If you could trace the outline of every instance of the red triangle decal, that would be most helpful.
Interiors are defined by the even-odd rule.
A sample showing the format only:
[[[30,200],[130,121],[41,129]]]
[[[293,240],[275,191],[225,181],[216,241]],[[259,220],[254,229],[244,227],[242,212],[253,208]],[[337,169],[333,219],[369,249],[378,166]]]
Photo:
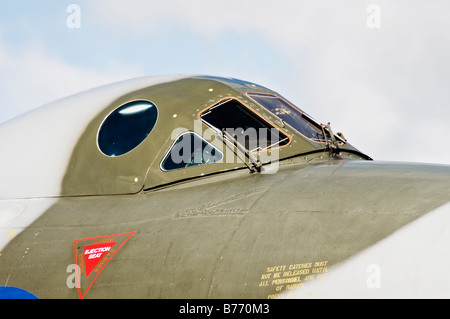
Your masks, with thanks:
[[[82,300],[102,271],[114,256],[135,233],[135,232],[125,233],[102,236],[80,239],[75,240],[75,264],[79,266],[77,273],[77,284],[79,291],[79,296]]]
[[[86,277],[88,277],[92,271],[102,259],[111,249],[111,247],[115,245],[117,243],[115,242],[112,242],[108,243],[98,244],[92,245],[88,245],[84,246],[84,258],[86,273]]]

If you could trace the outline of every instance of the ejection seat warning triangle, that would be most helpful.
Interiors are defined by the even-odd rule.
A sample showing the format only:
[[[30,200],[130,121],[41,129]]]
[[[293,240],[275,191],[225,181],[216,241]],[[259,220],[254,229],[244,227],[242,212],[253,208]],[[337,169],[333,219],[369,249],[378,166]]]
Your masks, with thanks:
[[[92,271],[99,263],[103,258],[111,249],[117,242],[112,242],[110,243],[104,243],[92,245],[88,245],[84,246],[84,260],[86,277],[88,277]]]
[[[83,299],[90,288],[99,275],[113,257],[122,247],[135,232],[124,233],[80,239],[75,240],[75,264],[79,266],[76,276],[77,284],[80,299]]]

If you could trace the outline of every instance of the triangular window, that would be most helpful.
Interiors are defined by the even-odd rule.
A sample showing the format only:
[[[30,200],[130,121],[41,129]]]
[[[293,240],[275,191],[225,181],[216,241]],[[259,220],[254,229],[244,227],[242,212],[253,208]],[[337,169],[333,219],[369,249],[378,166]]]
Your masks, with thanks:
[[[222,160],[223,156],[222,152],[220,151],[197,134],[193,132],[187,132],[180,135],[173,144],[161,163],[161,169],[164,171],[169,171],[189,167],[214,163]]]

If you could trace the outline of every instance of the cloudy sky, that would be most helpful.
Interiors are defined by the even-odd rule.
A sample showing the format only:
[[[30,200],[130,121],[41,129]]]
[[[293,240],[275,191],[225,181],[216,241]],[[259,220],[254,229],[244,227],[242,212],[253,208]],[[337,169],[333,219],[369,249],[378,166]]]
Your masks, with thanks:
[[[450,147],[448,141],[450,109],[450,0],[379,0],[322,0],[314,1],[292,0],[121,0],[82,0],[78,1],[48,0],[0,0],[0,122],[4,122],[31,109],[65,96],[97,86],[139,76],[171,74],[202,74],[235,77],[272,88],[321,122],[330,122],[334,131],[341,131],[353,145],[377,160],[442,163],[450,165]]]

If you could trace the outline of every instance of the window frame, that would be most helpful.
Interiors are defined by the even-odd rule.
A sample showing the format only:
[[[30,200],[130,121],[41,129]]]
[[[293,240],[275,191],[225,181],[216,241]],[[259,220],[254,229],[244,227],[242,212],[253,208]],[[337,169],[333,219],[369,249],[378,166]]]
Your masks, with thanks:
[[[324,140],[316,140],[312,138],[305,135],[292,125],[287,122],[252,97],[251,94],[256,95],[267,96],[277,98],[281,100],[289,106],[300,114],[310,125],[315,126],[318,130],[322,130],[322,125],[310,116],[288,101],[284,98],[276,94],[259,92],[247,91],[245,95],[264,109],[271,114],[288,126],[303,137],[315,143],[322,144],[328,144],[331,140],[331,132],[329,132],[327,128],[323,128],[328,135],[326,135]],[[334,135],[338,142],[343,144],[344,142],[338,135]]]
[[[269,125],[280,133],[284,135],[289,140],[286,144],[279,146],[280,143],[283,139],[276,143],[278,145],[272,148],[270,144],[268,147],[252,151],[248,150],[251,153],[257,154],[261,152],[265,152],[276,149],[280,149],[289,146],[292,142],[292,138],[286,131],[282,130],[279,126],[275,125],[272,121],[262,116],[256,111],[254,110],[241,100],[235,97],[229,96],[230,97],[225,97],[217,101],[213,104],[202,110],[198,114],[198,119],[206,126],[212,129],[220,135],[219,129],[208,122],[202,119],[202,115],[212,108],[215,108],[227,103],[232,100],[238,103],[246,109],[250,113],[261,121]],[[266,108],[263,109],[266,110]]]

